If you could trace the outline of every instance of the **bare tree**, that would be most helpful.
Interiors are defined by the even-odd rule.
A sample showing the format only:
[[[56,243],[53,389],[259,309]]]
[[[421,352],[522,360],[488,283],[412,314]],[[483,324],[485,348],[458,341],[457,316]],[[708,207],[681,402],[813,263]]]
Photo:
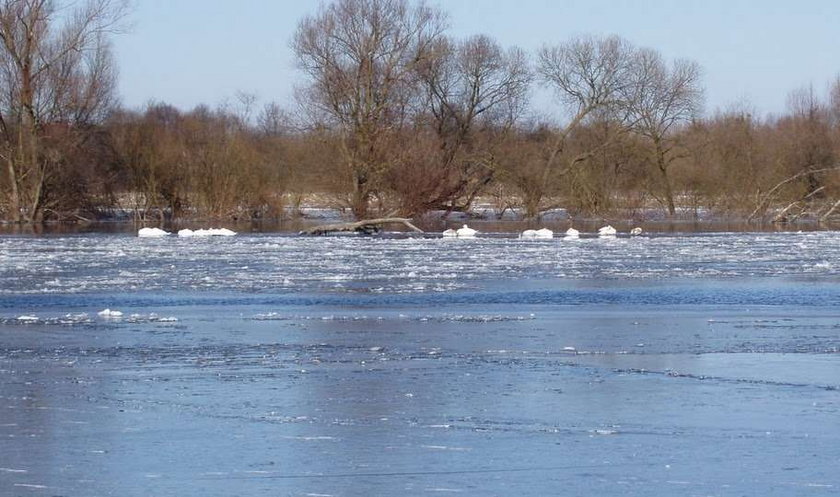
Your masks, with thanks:
[[[788,128],[791,136],[788,151],[788,156],[784,160],[788,165],[789,173],[797,173],[802,170],[808,170],[835,166],[837,157],[831,139],[830,107],[824,104],[811,86],[792,92],[787,99],[790,110],[789,118],[780,124]],[[823,185],[817,175],[807,174],[806,179],[806,194],[811,194]]]
[[[790,221],[807,214],[821,217],[817,212],[821,206],[837,195],[836,182],[838,168],[837,155],[832,138],[831,114],[830,109],[815,92],[811,86],[791,92],[788,98],[789,114],[779,119],[774,125],[774,161],[777,184],[771,188],[759,190],[756,197],[756,208],[750,216],[750,220],[762,217],[775,200],[784,200],[788,204],[774,215],[774,221]]]
[[[124,179],[130,208],[141,221],[146,221],[152,213],[158,213],[158,220],[163,221],[164,212],[168,211],[176,218],[188,202],[189,194],[188,175],[186,160],[187,156],[183,128],[184,117],[180,111],[169,105],[158,103],[149,105],[143,114],[122,111],[113,113],[107,123],[112,148]]]
[[[125,13],[126,4],[120,0],[90,0],[76,6],[62,6],[51,0],[1,0],[0,5],[0,142],[0,158],[5,162],[11,218],[17,221],[40,222],[48,195],[45,187],[52,169],[58,165],[74,142],[51,140],[51,130],[72,128],[76,130],[101,119],[112,102],[115,79],[108,37]]]
[[[381,186],[381,181],[389,166],[387,151],[394,135],[404,124],[416,87],[415,65],[425,57],[445,28],[445,17],[443,13],[422,3],[413,4],[407,0],[338,0],[325,6],[315,15],[304,18],[299,24],[292,44],[300,66],[311,82],[305,94],[310,108],[341,132],[344,160],[352,182],[352,211],[357,218],[366,218],[371,198]]]
[[[263,136],[270,137],[281,137],[293,131],[293,119],[277,102],[269,102],[263,106],[256,118],[256,123],[257,129]]]
[[[658,52],[650,49],[641,49],[636,52],[633,63],[632,84],[628,85],[625,100],[633,118],[635,131],[651,141],[653,148],[653,162],[660,181],[661,193],[669,214],[673,216],[676,212],[673,189],[669,174],[669,168],[674,158],[673,143],[670,139],[673,132],[679,124],[689,122],[697,116],[702,106],[703,92],[700,86],[700,67],[696,62],[685,60],[677,60],[669,67]]]
[[[545,142],[545,151],[539,176],[533,181],[528,181],[529,189],[524,192],[527,215],[532,218],[538,215],[540,204],[547,192],[552,176],[563,176],[597,150],[587,150],[569,156],[567,146],[570,136],[589,118],[624,120],[626,106],[623,101],[630,78],[633,49],[630,44],[618,37],[613,36],[608,38],[582,37],[554,46],[545,46],[539,51],[537,69],[542,81],[553,90],[559,103],[563,106],[565,122],[550,129],[550,134]],[[613,136],[609,139],[597,146],[608,146]]]
[[[479,34],[460,42],[442,37],[418,65],[417,72],[424,91],[415,125],[401,148],[399,167],[393,170],[391,187],[401,199],[401,210],[412,215],[434,209],[465,210],[494,174],[490,135],[501,133],[512,126],[524,107],[530,79],[530,75],[525,54],[517,48],[505,50],[489,37]]]
[[[501,126],[511,126],[524,106],[531,77],[525,53],[516,47],[506,51],[487,35],[475,35],[459,43],[443,37],[436,43],[433,51],[418,66],[418,73],[422,81],[426,96],[424,103],[433,117],[433,124],[438,135],[447,139],[447,147],[454,148],[464,142],[472,129],[482,118],[484,124],[491,123]]]
[[[832,123],[835,126],[840,126],[840,75],[837,75],[830,85],[829,90],[829,110]]]
[[[755,111],[747,107],[733,107],[684,129],[679,140],[689,156],[687,177],[694,189],[693,194],[704,199],[707,207],[712,207],[728,212],[747,212],[755,207],[756,192],[760,192],[770,182],[774,182],[772,162],[766,142],[767,126],[754,118]]]

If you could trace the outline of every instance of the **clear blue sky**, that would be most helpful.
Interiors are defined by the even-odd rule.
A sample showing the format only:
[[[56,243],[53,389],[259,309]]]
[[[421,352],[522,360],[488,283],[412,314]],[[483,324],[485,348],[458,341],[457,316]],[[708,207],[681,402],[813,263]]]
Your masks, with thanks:
[[[450,14],[451,33],[457,36],[486,33],[502,43],[533,51],[545,43],[556,43],[578,34],[620,35],[636,45],[658,49],[664,56],[694,59],[703,67],[707,111],[711,112],[745,101],[761,115],[785,111],[788,92],[811,84],[820,95],[840,72],[840,0],[444,0],[434,2]],[[300,81],[289,44],[299,18],[318,9],[318,0],[136,0],[130,19],[134,27],[114,40],[120,72],[120,92],[124,105],[137,108],[152,100],[167,102],[186,109],[202,103],[215,106],[241,90],[256,94],[261,101],[276,101],[283,105],[290,104],[293,86]]]

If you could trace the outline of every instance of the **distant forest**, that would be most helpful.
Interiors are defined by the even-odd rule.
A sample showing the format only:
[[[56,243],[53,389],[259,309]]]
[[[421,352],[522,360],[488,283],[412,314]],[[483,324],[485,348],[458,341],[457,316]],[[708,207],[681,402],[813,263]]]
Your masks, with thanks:
[[[227,105],[180,110],[161,101],[140,109],[121,108],[116,93],[116,69],[109,42],[131,13],[122,0],[0,0],[0,219],[20,223],[100,219],[127,213],[145,219],[263,219],[287,217],[303,204],[345,209],[358,219],[386,215],[421,217],[432,212],[466,211],[479,199],[501,209],[517,208],[532,220],[549,208],[563,207],[575,215],[640,217],[655,210],[667,217],[695,216],[699,212],[759,221],[828,220],[840,218],[840,79],[827,84],[828,92],[792,88],[786,114],[762,118],[746,107],[705,115],[701,67],[691,60],[667,60],[655,49],[638,47],[621,38],[586,36],[547,42],[536,54],[504,46],[485,34],[456,39],[447,32],[447,13],[427,4],[405,0],[333,0],[299,21],[291,46],[307,84],[288,105],[257,105],[254,97],[243,92]],[[550,110],[534,108],[529,99],[536,87],[551,91],[556,105]]]

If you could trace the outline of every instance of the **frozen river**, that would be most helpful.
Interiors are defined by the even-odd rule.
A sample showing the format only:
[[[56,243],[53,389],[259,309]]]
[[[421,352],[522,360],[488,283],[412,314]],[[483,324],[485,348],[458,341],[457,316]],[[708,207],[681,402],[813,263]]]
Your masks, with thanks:
[[[473,495],[479,496],[620,495],[658,496],[837,495],[840,482],[840,232],[803,233],[687,234],[569,240],[521,240],[497,236],[468,240],[392,237],[301,238],[267,233],[208,239],[142,239],[122,234],[0,236],[0,496],[278,496]]]

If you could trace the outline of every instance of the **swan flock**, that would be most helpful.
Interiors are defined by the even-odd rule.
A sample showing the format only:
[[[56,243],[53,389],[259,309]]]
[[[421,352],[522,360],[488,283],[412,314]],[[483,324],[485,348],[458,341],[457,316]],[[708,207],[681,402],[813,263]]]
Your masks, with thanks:
[[[465,224],[459,229],[448,229],[442,232],[443,238],[475,238],[478,231],[469,227]],[[546,227],[538,230],[530,229],[523,231],[518,238],[523,239],[554,239],[554,232]],[[612,225],[607,225],[598,229],[597,236],[602,237],[613,237],[617,236],[618,232]],[[564,238],[580,238],[581,232],[574,228],[569,228],[564,234]],[[634,236],[642,235],[643,231],[641,227],[635,227],[629,231],[629,235]]]

